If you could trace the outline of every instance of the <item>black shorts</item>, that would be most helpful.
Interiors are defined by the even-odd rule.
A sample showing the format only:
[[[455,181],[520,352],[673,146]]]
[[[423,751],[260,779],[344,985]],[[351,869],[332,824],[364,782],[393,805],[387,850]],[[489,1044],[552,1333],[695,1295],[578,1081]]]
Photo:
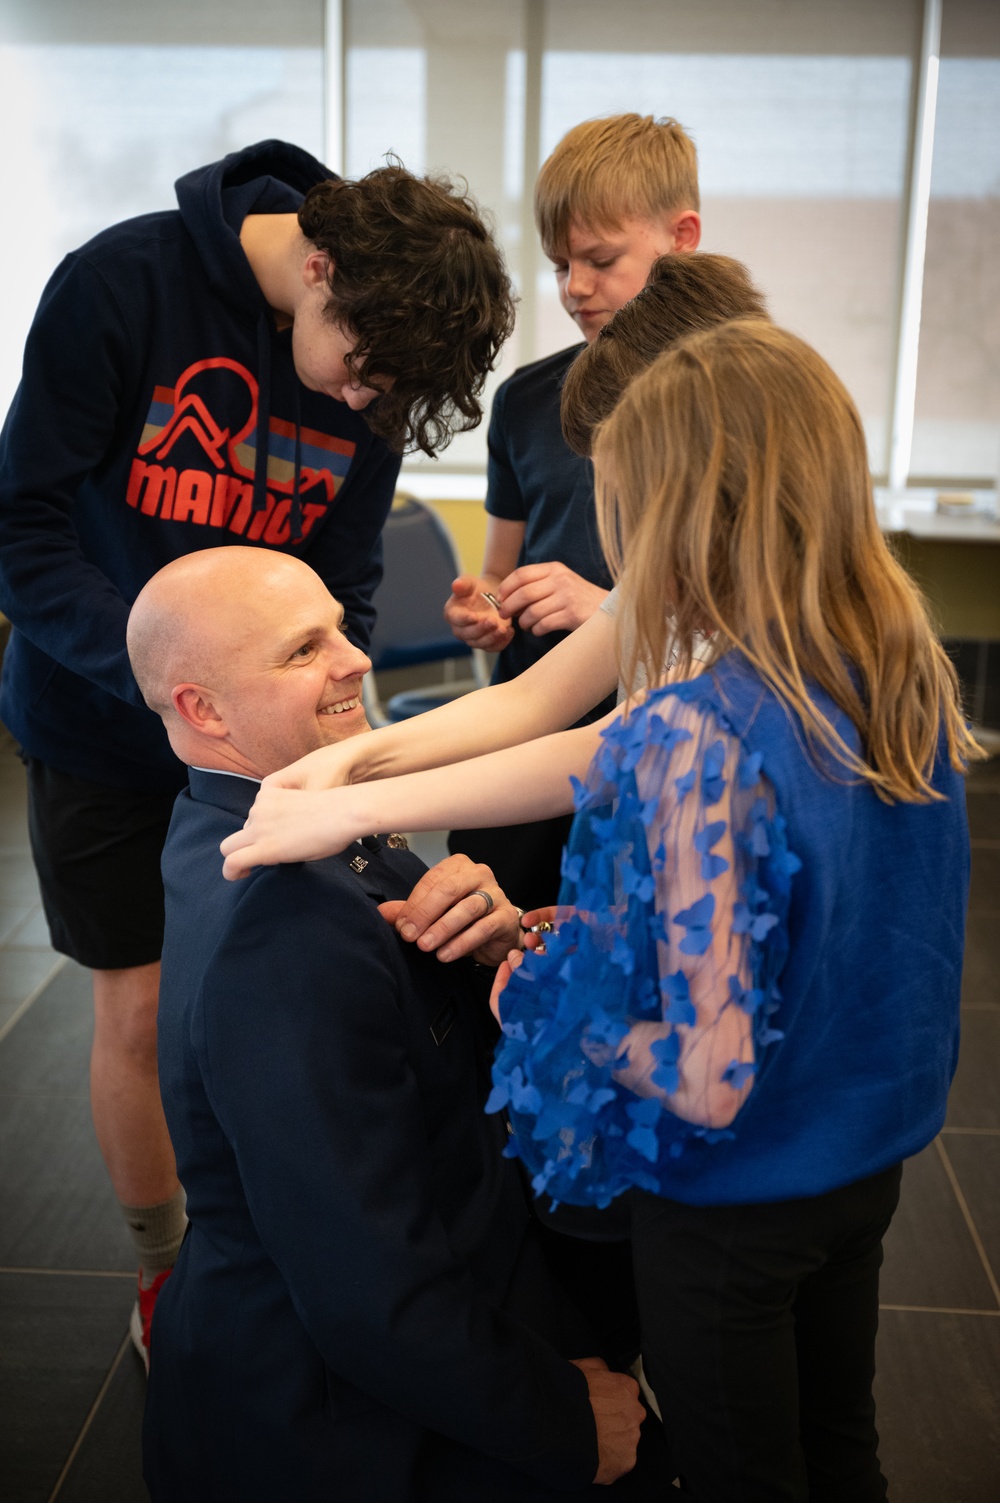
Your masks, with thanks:
[[[117,969],[153,963],[161,957],[164,905],[160,858],[176,795],[141,792],[98,784],[59,771],[27,756],[29,836],[53,948],[91,969]]]

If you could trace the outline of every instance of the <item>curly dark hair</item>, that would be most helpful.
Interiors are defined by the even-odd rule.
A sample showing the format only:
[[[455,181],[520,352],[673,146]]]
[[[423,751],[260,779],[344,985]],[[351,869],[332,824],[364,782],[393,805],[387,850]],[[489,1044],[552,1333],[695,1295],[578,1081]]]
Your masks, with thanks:
[[[446,178],[419,178],[394,162],[355,181],[330,180],[312,187],[299,210],[298,223],[305,237],[330,256],[330,296],[326,316],[354,334],[358,343],[346,363],[359,383],[376,386],[390,377],[393,386],[364,410],[369,426],[396,451],[419,449],[430,455],[446,447],[455,433],[476,427],[483,413],[477,398],[514,323],[514,298],[502,255],[473,200]]]
[[[724,255],[703,252],[667,254],[654,261],[644,287],[609,320],[593,343],[579,355],[566,374],[561,397],[561,421],[564,438],[576,453],[590,458],[595,428],[609,416],[629,383],[677,340],[692,332],[737,318],[768,317],[765,300],[742,263]]]

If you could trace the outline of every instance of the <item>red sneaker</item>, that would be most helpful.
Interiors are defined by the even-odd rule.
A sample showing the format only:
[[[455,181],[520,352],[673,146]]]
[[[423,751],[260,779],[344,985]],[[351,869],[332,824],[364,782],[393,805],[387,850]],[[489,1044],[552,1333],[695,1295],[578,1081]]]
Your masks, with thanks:
[[[140,1274],[137,1299],[131,1314],[129,1332],[132,1342],[143,1361],[148,1376],[150,1360],[150,1336],[152,1316],[157,1297],[172,1270],[166,1269],[159,1274],[148,1288],[143,1287]]]

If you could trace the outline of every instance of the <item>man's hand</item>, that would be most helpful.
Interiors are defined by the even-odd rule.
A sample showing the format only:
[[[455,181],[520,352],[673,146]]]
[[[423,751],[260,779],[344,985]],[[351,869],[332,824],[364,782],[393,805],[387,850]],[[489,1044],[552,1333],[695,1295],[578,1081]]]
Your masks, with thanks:
[[[610,1371],[602,1359],[594,1357],[574,1361],[587,1380],[591,1405],[597,1430],[599,1463],[593,1483],[603,1485],[611,1484],[634,1467],[641,1426],[646,1412],[638,1397],[639,1389],[635,1380],[627,1375]]]
[[[513,625],[500,614],[484,597],[484,592],[497,587],[497,582],[476,576],[462,575],[453,582],[452,593],[444,608],[445,619],[455,636],[473,648],[496,653],[510,642],[514,633]]]
[[[498,966],[511,949],[520,945],[520,914],[499,888],[491,870],[459,853],[443,860],[424,875],[405,901],[395,900],[378,905],[381,915],[395,927],[401,938],[428,952],[436,952],[439,959],[447,963],[470,953],[481,965]],[[494,900],[488,909],[483,892]]]
[[[521,629],[538,636],[557,630],[572,631],[592,616],[609,592],[589,582],[560,562],[553,562],[523,565],[506,576],[495,591],[501,605],[501,616],[509,618],[516,617]]]

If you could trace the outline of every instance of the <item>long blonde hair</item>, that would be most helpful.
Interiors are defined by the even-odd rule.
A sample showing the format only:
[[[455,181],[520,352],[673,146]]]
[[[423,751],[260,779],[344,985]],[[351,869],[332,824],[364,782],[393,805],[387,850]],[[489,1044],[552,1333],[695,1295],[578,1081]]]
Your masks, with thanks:
[[[930,780],[942,728],[953,767],[982,754],[963,722],[955,670],[934,635],[922,597],[891,552],[877,525],[861,421],[845,388],[823,359],[801,339],[763,320],[746,318],[686,337],[637,378],[594,438],[599,527],[606,556],[622,587],[623,678],[635,685],[640,665],[650,683],[661,682],[669,648],[676,650],[680,674],[691,673],[697,635],[712,632],[709,663],[735,647],[800,720],[809,740],[825,748],[851,777],[867,781],[884,800],[927,801],[937,797]],[[819,685],[854,724],[861,738],[862,756],[854,753],[810,696],[807,680]]]

